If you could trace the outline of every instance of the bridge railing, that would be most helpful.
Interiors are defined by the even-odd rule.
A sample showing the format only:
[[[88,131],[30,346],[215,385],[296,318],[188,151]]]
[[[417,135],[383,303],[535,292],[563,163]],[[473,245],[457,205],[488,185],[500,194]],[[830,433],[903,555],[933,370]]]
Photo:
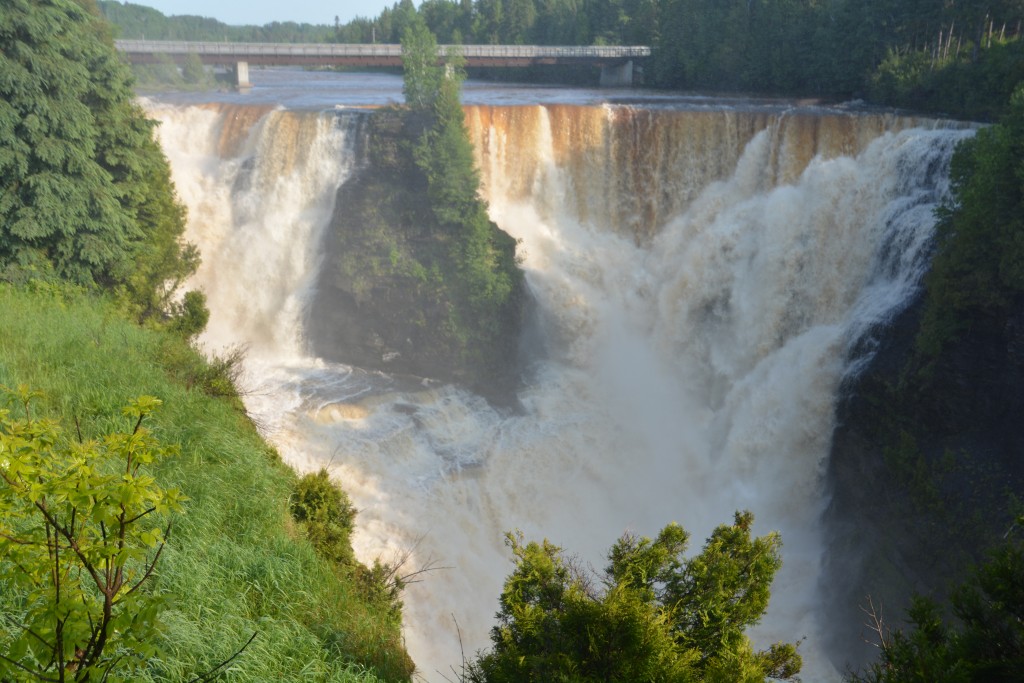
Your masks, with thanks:
[[[265,57],[401,57],[401,46],[394,44],[318,44],[211,42],[138,40],[116,40],[117,49],[128,53],[180,55],[194,53],[200,56]],[[457,47],[465,57],[487,58],[548,59],[626,59],[650,56],[652,50],[646,46],[547,46],[525,45],[465,45]],[[439,54],[444,55],[449,46],[439,46]]]

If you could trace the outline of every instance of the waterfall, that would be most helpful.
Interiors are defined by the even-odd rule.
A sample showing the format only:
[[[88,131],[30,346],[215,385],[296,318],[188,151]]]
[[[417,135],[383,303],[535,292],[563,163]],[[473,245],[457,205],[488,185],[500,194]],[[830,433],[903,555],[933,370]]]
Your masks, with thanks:
[[[824,506],[823,475],[839,382],[857,366],[850,349],[909,300],[927,264],[933,208],[944,194],[951,150],[968,133],[892,116],[772,111],[646,109],[620,106],[466,107],[492,218],[519,241],[545,347],[520,395],[521,413],[507,414],[455,386],[410,386],[390,377],[307,357],[301,327],[322,233],[333,210],[335,189],[358,167],[360,114],[309,113],[224,107],[174,107],[149,103],[189,215],[189,239],[199,244],[204,264],[194,283],[206,290],[214,317],[202,341],[211,348],[248,343],[247,405],[287,461],[302,472],[327,466],[360,509],[353,545],[362,561],[411,553],[409,569],[432,568],[407,589],[404,612],[408,647],[424,676],[432,681],[486,644],[502,582],[512,565],[502,541],[505,530],[520,529],[531,539],[548,538],[599,568],[605,551],[624,530],[651,535],[673,520],[692,532],[695,547],[738,508],[756,513],[755,532],[781,531],[784,566],[777,578],[768,615],[754,635],[758,644],[803,638],[806,680],[838,678],[814,638],[828,627],[817,610],[817,580],[823,550],[818,520]]]
[[[361,124],[366,114],[355,112],[325,114],[277,110],[266,107],[214,105],[183,108],[147,102],[148,114],[162,123],[157,133],[171,164],[175,188],[189,212],[186,238],[198,246],[203,262],[189,286],[204,290],[212,315],[202,342],[215,351],[233,345],[245,345],[251,357],[280,359],[304,358],[302,327],[305,304],[319,264],[319,245],[334,208],[334,196],[339,186],[357,166],[362,149]]]

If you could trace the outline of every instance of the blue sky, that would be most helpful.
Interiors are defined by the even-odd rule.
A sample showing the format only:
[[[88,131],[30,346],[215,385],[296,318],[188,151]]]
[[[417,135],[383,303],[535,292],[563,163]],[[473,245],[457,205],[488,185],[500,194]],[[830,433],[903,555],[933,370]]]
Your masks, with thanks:
[[[128,0],[133,3],[152,7],[167,15],[180,15],[184,14],[211,17],[232,25],[250,24],[261,25],[275,21],[291,21],[333,25],[336,15],[343,24],[356,16],[376,17],[384,7],[394,5],[394,0],[159,0]]]

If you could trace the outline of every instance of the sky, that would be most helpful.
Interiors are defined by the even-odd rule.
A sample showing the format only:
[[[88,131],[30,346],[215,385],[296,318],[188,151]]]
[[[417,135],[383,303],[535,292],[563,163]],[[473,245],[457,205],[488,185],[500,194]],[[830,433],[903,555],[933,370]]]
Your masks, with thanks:
[[[335,16],[339,17],[340,23],[345,23],[357,16],[375,17],[386,7],[393,5],[396,0],[128,0],[134,4],[152,7],[167,15],[196,15],[214,18],[231,25],[255,24],[262,25],[275,21],[289,21],[333,25]]]

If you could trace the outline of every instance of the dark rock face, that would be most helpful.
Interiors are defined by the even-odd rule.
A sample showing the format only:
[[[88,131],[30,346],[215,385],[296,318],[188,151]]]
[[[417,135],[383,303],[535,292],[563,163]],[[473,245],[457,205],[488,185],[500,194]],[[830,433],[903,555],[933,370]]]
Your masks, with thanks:
[[[365,368],[462,384],[497,403],[511,402],[520,376],[517,351],[526,296],[522,283],[503,308],[486,321],[468,320],[461,302],[448,246],[453,236],[437,225],[427,194],[428,181],[413,159],[413,147],[430,121],[407,113],[384,110],[366,115],[366,151],[363,167],[339,189],[333,221],[324,245],[324,263],[313,300],[308,327],[313,351],[320,357]]]
[[[950,582],[958,580],[1010,528],[1010,497],[1024,492],[1024,306],[1004,320],[977,316],[966,335],[948,346],[933,364],[922,368],[914,347],[922,305],[917,303],[876,334],[877,352],[864,370],[846,384],[839,406],[828,475],[831,503],[825,519],[826,535],[830,540],[822,590],[829,622],[833,627],[832,657],[841,666],[846,662],[858,665],[874,657],[878,650],[862,641],[870,636],[861,607],[868,605],[868,595],[892,627],[900,627],[911,592],[942,598]]]

